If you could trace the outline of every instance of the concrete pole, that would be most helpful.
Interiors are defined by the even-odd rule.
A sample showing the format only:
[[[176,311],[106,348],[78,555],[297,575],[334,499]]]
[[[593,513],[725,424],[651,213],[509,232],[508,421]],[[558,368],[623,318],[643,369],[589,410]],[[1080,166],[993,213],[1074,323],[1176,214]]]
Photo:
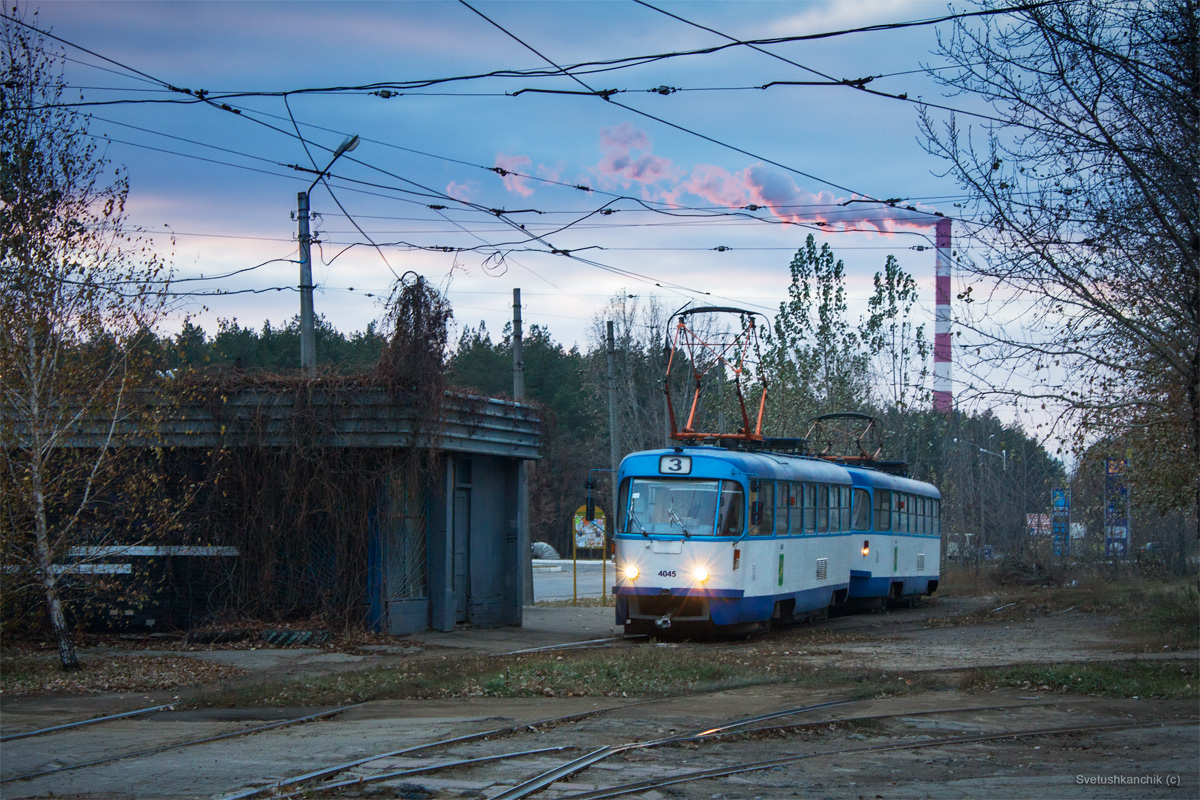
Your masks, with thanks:
[[[534,593],[529,515],[528,465],[527,461],[519,461],[518,466],[518,481],[517,514],[519,561],[521,568],[521,591],[524,604],[530,605],[535,601]],[[513,288],[513,327],[512,338],[513,360],[513,398],[520,402],[525,396],[525,385],[523,355],[523,339],[520,288]]]
[[[301,306],[301,367],[304,372],[311,375],[315,370],[315,343],[313,301],[313,287],[311,265],[311,238],[309,224],[309,198],[307,192],[299,192],[297,196],[297,216],[299,227],[298,235],[300,252],[300,281],[299,286]]]
[[[525,387],[523,357],[523,337],[520,288],[513,288],[513,332],[512,336],[513,358],[513,394],[515,399],[522,400],[525,396]]]
[[[614,532],[616,528],[618,512],[617,504],[618,498],[618,470],[620,458],[619,431],[616,407],[615,344],[614,323],[610,319],[607,323],[607,368],[610,438],[611,495],[613,504],[611,518]],[[608,549],[606,546],[603,557],[607,561]]]

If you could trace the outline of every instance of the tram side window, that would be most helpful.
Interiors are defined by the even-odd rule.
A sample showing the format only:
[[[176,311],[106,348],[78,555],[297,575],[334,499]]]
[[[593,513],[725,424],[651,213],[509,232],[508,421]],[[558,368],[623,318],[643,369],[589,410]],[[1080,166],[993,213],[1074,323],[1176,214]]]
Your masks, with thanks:
[[[718,535],[725,536],[740,536],[743,532],[743,519],[744,493],[740,485],[732,481],[722,481],[719,512]]]
[[[829,526],[828,530],[836,532],[840,529],[840,503],[839,496],[840,486],[833,485],[828,487],[829,495]]]
[[[904,494],[895,491],[892,496],[893,516],[893,531],[898,532],[905,532],[904,504]]]
[[[875,530],[883,532],[889,531],[891,527],[891,490],[875,489],[874,494]]]
[[[774,531],[774,512],[775,490],[776,485],[774,481],[759,481],[751,486],[751,524],[750,535],[759,536],[770,536]]]
[[[851,513],[852,507],[851,499],[852,493],[851,487],[847,486],[842,486],[840,491],[842,514],[842,530],[850,530],[852,525]]]
[[[921,515],[920,524],[920,534],[926,534],[930,533],[929,509],[930,503],[929,498],[921,497],[919,503]]]
[[[776,492],[777,502],[775,520],[775,535],[780,537],[788,535],[789,515],[793,504],[792,499],[793,485],[787,482],[778,482]]]
[[[790,535],[800,535],[805,532],[804,525],[805,485],[797,483],[792,483],[789,489],[789,522],[788,526]]]
[[[809,483],[805,483],[804,488],[804,534],[812,534],[817,528],[817,487]]]
[[[851,509],[851,528],[855,531],[869,531],[871,527],[871,499],[869,494],[865,489],[855,488],[852,490]]]
[[[817,485],[817,524],[816,528],[818,533],[825,533],[829,532],[829,485]]]
[[[931,513],[932,517],[932,527],[931,531],[933,535],[940,536],[941,531],[940,526],[940,500],[931,499],[932,509]]]

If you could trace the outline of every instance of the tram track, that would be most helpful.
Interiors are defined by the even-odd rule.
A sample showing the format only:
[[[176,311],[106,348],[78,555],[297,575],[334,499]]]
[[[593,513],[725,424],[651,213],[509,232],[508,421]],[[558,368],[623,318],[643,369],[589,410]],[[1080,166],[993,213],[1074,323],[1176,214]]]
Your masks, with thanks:
[[[969,714],[1080,704],[1085,700],[1062,700],[979,706],[964,706],[826,718],[810,722],[768,727],[756,724],[788,716],[863,702],[870,698],[850,698],[745,717],[705,729],[649,740],[588,748],[579,744],[466,758],[423,765],[331,783],[300,786],[314,776],[298,776],[288,781],[292,792],[274,797],[287,798],[306,796],[336,797],[338,792],[378,782],[459,769],[468,769],[481,764],[518,759],[566,749],[589,749],[584,754],[543,771],[511,787],[489,796],[489,800],[516,800],[536,794],[611,757],[631,752],[725,739],[738,736],[778,735],[827,726],[923,716]],[[782,758],[740,763],[665,777],[654,781],[633,782],[577,794],[559,795],[560,800],[598,800],[683,783],[769,769],[812,758],[849,754],[895,751],[1046,736],[1164,726],[1163,722],[1123,722],[1037,728],[898,742],[814,751]],[[463,743],[458,738],[405,750],[409,753]],[[385,754],[358,760],[351,765],[339,765],[338,772],[389,756]],[[256,796],[252,793],[241,793],[221,798],[227,800]],[[257,789],[278,791],[274,786]],[[625,710],[628,705],[607,710]]]
[[[512,725],[494,729],[411,746],[360,758],[288,778],[275,781],[263,786],[251,787],[223,796],[219,800],[243,800],[268,794],[274,795],[281,789],[289,789],[324,778],[333,776],[358,766],[382,759],[398,757],[485,739],[499,738],[523,730],[579,721],[612,710],[607,708]]]
[[[633,708],[653,703],[678,700],[674,697],[648,700],[525,723],[520,723],[490,730],[411,746],[359,758],[260,786],[249,787],[223,796],[219,800],[243,800],[268,795],[277,797],[280,790],[289,790],[327,778],[374,761],[411,755],[487,739],[496,739],[524,731],[538,730],[567,723],[579,722],[599,715]],[[701,731],[694,732],[688,736],[709,735],[781,717],[860,701],[853,698],[836,700],[804,707],[781,710],[739,719]],[[652,743],[633,743],[609,748],[601,748],[596,761],[627,749],[650,746]],[[472,760],[464,760],[463,764],[454,763],[413,768],[425,772],[467,765]],[[373,776],[338,783],[337,786],[350,786],[389,778]],[[300,791],[321,792],[335,787],[318,785],[308,786]],[[578,771],[594,761],[568,770],[565,774]],[[581,749],[577,746],[566,745],[554,749]],[[588,758],[588,754],[566,764],[572,764]],[[504,758],[516,758],[524,753],[505,755]],[[668,737],[655,743],[670,741],[679,737]],[[486,757],[479,761],[494,760]]]
[[[921,749],[1035,737],[1159,727],[1166,726],[1163,722],[1115,723],[1051,728],[1030,729],[972,736],[948,737],[917,742],[902,742],[811,752],[755,762],[748,762],[641,782],[631,783],[585,792],[560,796],[557,800],[599,800],[703,780],[730,776],[785,766],[807,759],[822,757]],[[505,795],[497,795],[489,800],[498,800]]]
[[[803,729],[907,717],[999,711],[1037,707],[1055,707],[1082,701],[1029,702],[987,706],[965,706],[879,714],[865,714],[846,717],[828,717],[815,721],[788,725],[764,727],[758,724],[783,717],[863,702],[871,698],[849,698],[764,713],[685,733],[649,740],[588,748],[584,745],[562,745],[558,747],[506,753],[409,767],[405,769],[325,784],[309,785],[278,797],[324,796],[342,789],[350,789],[373,783],[455,769],[470,768],[479,764],[504,760],[514,760],[564,749],[589,749],[584,754],[530,777],[516,785],[490,796],[488,800],[516,800],[536,794],[611,757],[634,751],[724,739],[729,737],[789,733]],[[341,771],[399,754],[390,752],[323,770],[323,774]],[[406,754],[463,743],[461,739],[456,738],[404,750]],[[289,779],[286,785],[293,789],[320,776],[312,774]],[[239,800],[255,796],[253,792],[225,796],[222,800]],[[1015,733],[991,734],[983,740],[1013,738]],[[843,750],[809,753],[806,758],[850,751]],[[776,764],[754,762],[755,769],[766,769]],[[908,744],[886,745],[884,749],[907,749]],[[253,790],[277,790],[283,783]],[[625,710],[631,706],[618,706],[608,711]]]
[[[56,733],[62,731],[101,723],[119,719],[123,719],[164,710],[174,710],[176,704],[166,704],[92,718],[51,726],[45,728],[3,736],[0,736],[0,743]]]
[[[790,715],[815,712],[872,700],[868,697],[841,698],[811,705],[779,709],[655,739],[598,746],[585,742],[594,731],[577,740],[572,725],[603,714],[628,713],[631,709],[723,694],[724,690],[693,695],[655,698],[504,726],[390,750],[222,795],[220,800],[246,800],[263,797],[334,796],[364,785],[415,776],[475,769],[487,764],[522,761],[569,750],[585,750],[583,754],[546,769],[543,761],[538,773],[488,797],[492,800],[513,800],[534,795],[613,756],[639,751],[748,737],[780,736],[833,725],[850,725],[907,717],[996,712],[1037,707],[1055,707],[1090,702],[1083,699],[1054,698],[1047,701],[1013,703],[985,706],[960,706],[847,716],[822,715],[822,719],[778,725],[764,725]],[[1164,723],[1123,723],[1037,728],[913,742],[899,742],[805,753],[778,759],[732,764],[664,778],[662,786],[768,769],[806,759],[845,753],[881,752],[1079,732],[1145,727]],[[399,769],[338,779],[339,775],[376,761],[422,755],[477,742],[546,731],[562,728],[554,745],[496,753],[458,753],[423,764],[408,764]],[[0,783],[34,779],[73,770],[248,735],[332,716],[364,704],[355,704],[256,727],[4,778]],[[618,796],[659,787],[654,782],[635,782],[568,796],[583,799]],[[41,735],[77,727],[77,722],[30,732]],[[79,722],[87,725],[125,717],[128,713]],[[155,709],[143,709],[133,713],[146,713]]]
[[[89,761],[60,766],[55,768],[0,778],[0,784],[33,779],[79,769],[91,767],[127,759],[155,755],[173,750],[215,742],[305,723],[333,716],[365,704],[357,703],[295,718],[239,730],[122,754],[115,755]],[[104,719],[118,718],[123,715],[116,715],[109,718],[98,718],[92,721],[98,722]],[[64,728],[72,726],[60,726]]]

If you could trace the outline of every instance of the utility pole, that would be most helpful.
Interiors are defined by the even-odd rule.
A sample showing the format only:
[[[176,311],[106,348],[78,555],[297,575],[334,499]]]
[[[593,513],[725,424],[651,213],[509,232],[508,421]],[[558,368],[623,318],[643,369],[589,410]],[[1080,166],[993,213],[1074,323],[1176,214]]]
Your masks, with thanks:
[[[311,245],[309,201],[308,192],[302,191],[297,194],[297,217],[299,228],[298,234],[300,257],[300,311],[301,367],[304,372],[311,375],[315,370],[315,341],[311,260]]]
[[[619,446],[619,432],[616,409],[615,343],[614,324],[610,319],[607,323],[607,368],[610,438],[611,495],[613,504],[611,517],[614,531],[616,530],[616,523],[618,512],[618,471],[620,451]],[[608,549],[606,545],[603,556],[606,562],[608,556]]]
[[[527,462],[522,460],[518,464],[518,483],[517,514],[519,562],[521,571],[522,596],[524,604],[533,604],[534,598],[531,541],[528,511],[529,501]],[[520,288],[513,288],[513,332],[512,336],[513,358],[513,396],[519,402],[525,398],[525,382],[523,358],[523,341]]]
[[[514,287],[513,294],[513,394],[518,401],[524,399],[525,395],[524,366],[523,361],[523,337],[520,289]]]
[[[308,375],[315,373],[315,340],[311,259],[310,209],[309,194],[317,183],[321,181],[337,159],[345,153],[353,150],[359,145],[359,136],[351,135],[346,137],[334,152],[332,158],[323,170],[302,170],[311,173],[316,172],[316,176],[306,191],[299,192],[297,196],[297,213],[300,262],[300,280],[299,287],[301,303],[301,369]]]

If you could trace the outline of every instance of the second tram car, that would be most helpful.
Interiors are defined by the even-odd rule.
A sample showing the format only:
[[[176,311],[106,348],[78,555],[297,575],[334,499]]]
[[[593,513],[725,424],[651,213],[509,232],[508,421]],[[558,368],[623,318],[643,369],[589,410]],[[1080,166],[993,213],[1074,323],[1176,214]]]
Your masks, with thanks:
[[[849,601],[857,605],[870,605],[893,601],[910,601],[921,595],[932,594],[938,587],[940,562],[940,492],[930,484],[872,469],[848,466],[853,484],[852,495],[854,543],[861,541],[861,550],[851,557]]]
[[[940,557],[938,515],[940,495],[932,485],[862,467],[841,465],[826,460],[761,451],[750,452],[709,446],[681,447],[630,454],[621,464],[614,545],[617,568],[616,621],[630,633],[645,633],[679,624],[731,629],[817,617],[852,598],[857,602],[896,600],[933,592],[937,586]]]

